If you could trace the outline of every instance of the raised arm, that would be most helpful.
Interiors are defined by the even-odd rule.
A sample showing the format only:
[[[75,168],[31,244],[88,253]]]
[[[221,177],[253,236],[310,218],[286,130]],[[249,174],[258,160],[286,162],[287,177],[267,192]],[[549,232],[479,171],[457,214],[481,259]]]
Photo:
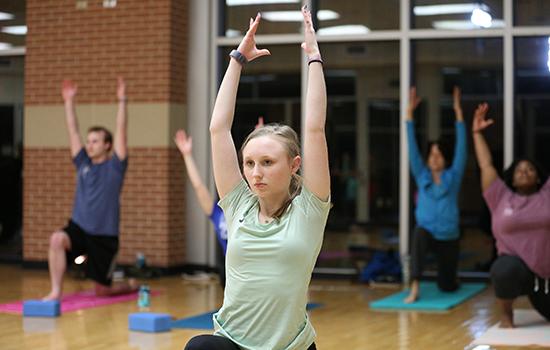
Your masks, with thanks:
[[[192,138],[187,136],[184,130],[182,129],[177,131],[174,140],[184,159],[188,176],[191,182],[200,205],[204,213],[209,216],[211,215],[213,206],[213,199],[209,191],[204,184],[201,179],[192,154]]]
[[[467,157],[467,153],[466,132],[464,122],[463,114],[461,106],[461,91],[459,87],[455,86],[453,89],[453,107],[455,114],[456,121],[455,126],[456,131],[455,138],[455,143],[454,156],[453,161],[452,168],[458,175],[462,176],[465,168]]]
[[[124,160],[127,156],[127,106],[126,85],[124,80],[121,76],[118,79],[117,93],[118,103],[118,108],[116,120],[116,127],[114,143],[114,150],[117,156],[120,160]]]
[[[497,172],[493,165],[490,151],[482,132],[486,128],[495,122],[491,119],[485,119],[489,108],[487,103],[481,103],[477,108],[474,113],[472,129],[475,150],[477,159],[481,172],[481,185],[482,191],[486,190],[498,176]]]
[[[222,198],[237,185],[242,178],[239,167],[237,154],[231,132],[234,115],[238,85],[242,69],[242,65],[253,60],[258,57],[270,54],[268,50],[260,50],[256,48],[255,39],[255,34],[259,25],[260,19],[260,14],[258,14],[255,19],[251,18],[248,30],[237,49],[237,53],[233,55],[221,84],[216,99],[211,119],[210,128],[212,150],[213,168],[216,185],[219,194]],[[240,56],[243,63],[236,59]]]
[[[304,185],[314,194],[320,199],[327,200],[330,194],[330,181],[327,144],[325,134],[325,127],[327,103],[327,96],[320,51],[318,46],[312,21],[310,12],[304,5],[302,12],[304,20],[305,40],[302,44],[303,49],[308,58],[308,77],[306,98],[303,161],[303,171]]]
[[[458,86],[454,86],[453,91],[453,107],[455,115],[456,121],[460,122],[464,122],[463,114],[461,106],[461,90]]]
[[[82,148],[82,143],[80,137],[78,124],[76,116],[74,99],[76,95],[77,91],[77,85],[73,81],[69,80],[64,80],[62,86],[62,95],[64,102],[65,113],[65,117],[66,125],[69,137],[70,147],[71,156],[74,158]]]
[[[422,100],[417,96],[416,91],[416,87],[410,87],[409,100],[406,112],[407,133],[408,149],[409,159],[410,163],[411,171],[416,180],[417,176],[418,177],[425,167],[424,163],[421,157],[415,134],[414,123],[414,112]]]

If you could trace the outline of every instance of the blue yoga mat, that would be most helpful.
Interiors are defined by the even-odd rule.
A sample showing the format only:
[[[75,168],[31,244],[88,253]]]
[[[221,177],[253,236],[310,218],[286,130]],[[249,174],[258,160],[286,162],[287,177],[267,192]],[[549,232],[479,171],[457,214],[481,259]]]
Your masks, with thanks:
[[[378,300],[374,301],[369,304],[371,309],[388,310],[405,310],[442,311],[447,310],[461,303],[485,289],[486,283],[463,283],[457,291],[451,292],[443,292],[439,290],[435,282],[422,282],[420,285],[420,298],[415,303],[407,304],[402,301],[409,295],[409,290],[403,291]]]
[[[198,329],[204,329],[208,330],[213,329],[213,319],[212,321],[213,314],[217,312],[217,310],[213,310],[215,311],[208,312],[194,316],[181,319],[172,322],[172,328]],[[319,303],[308,303],[306,307],[308,311],[323,306]]]

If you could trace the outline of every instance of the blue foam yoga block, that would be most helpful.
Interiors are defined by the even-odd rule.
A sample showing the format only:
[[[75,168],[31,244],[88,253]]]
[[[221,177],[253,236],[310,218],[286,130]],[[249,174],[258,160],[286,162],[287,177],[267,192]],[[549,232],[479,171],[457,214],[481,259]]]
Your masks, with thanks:
[[[49,301],[35,300],[28,300],[23,303],[23,316],[34,317],[58,317],[61,313],[60,302],[56,300]]]
[[[160,332],[169,331],[171,328],[171,319],[170,315],[166,314],[154,313],[143,312],[141,313],[137,313],[129,314],[128,321],[129,319],[129,329],[134,331],[151,332]]]

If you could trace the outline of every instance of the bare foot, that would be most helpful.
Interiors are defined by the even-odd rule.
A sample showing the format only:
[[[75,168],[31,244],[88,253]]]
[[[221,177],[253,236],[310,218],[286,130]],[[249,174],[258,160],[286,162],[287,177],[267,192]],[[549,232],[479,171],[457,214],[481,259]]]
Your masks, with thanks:
[[[46,296],[42,298],[42,301],[49,301],[58,300],[58,302],[61,298],[61,293],[59,292],[57,293],[52,291]]]
[[[515,328],[513,322],[513,321],[503,317],[500,322],[499,327],[500,328]]]
[[[408,297],[404,299],[404,303],[409,304],[416,302],[419,298],[417,293],[412,292],[407,296]]]
[[[498,298],[497,300],[499,301],[501,308],[501,321],[499,327],[502,328],[514,328],[513,315],[513,303],[514,299],[502,299]]]
[[[513,312],[511,309],[510,312],[504,312],[501,317],[501,320],[499,326],[501,328],[515,328],[513,320]]]
[[[417,280],[413,280],[411,284],[410,291],[408,297],[404,299],[404,303],[409,304],[413,303],[419,299],[419,281]]]

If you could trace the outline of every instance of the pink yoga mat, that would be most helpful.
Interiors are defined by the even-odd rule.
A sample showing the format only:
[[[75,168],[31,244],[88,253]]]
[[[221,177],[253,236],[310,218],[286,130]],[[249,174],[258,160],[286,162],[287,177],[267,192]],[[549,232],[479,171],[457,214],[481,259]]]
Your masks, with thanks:
[[[138,296],[137,292],[122,295],[112,296],[96,296],[93,290],[89,290],[66,295],[62,298],[61,305],[61,309],[62,313],[113,304],[117,303],[137,300]],[[0,312],[19,314],[22,314],[23,306],[23,301],[17,301],[12,303],[0,304]],[[151,291],[152,296],[160,294],[160,291]]]

